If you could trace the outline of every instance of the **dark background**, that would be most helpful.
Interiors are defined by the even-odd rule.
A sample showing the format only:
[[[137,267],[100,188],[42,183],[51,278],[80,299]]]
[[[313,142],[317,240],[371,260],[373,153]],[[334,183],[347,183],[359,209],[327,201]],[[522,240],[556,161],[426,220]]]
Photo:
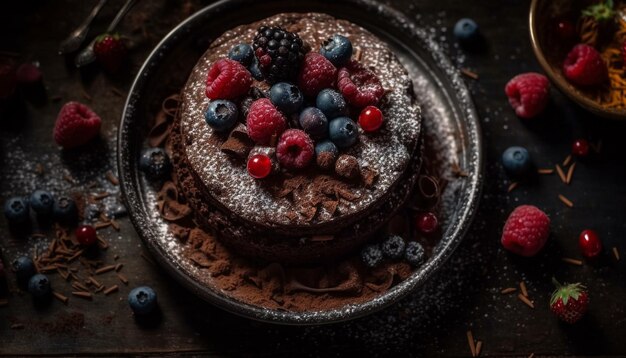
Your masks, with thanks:
[[[561,257],[581,258],[577,245],[578,234],[586,227],[597,230],[606,248],[616,247],[626,259],[626,188],[626,161],[623,138],[626,124],[598,118],[578,108],[553,89],[551,103],[545,114],[530,122],[516,118],[503,93],[504,84],[517,73],[540,70],[531,49],[527,25],[529,1],[504,0],[488,1],[423,0],[387,2],[427,29],[442,43],[459,68],[468,68],[480,75],[479,81],[468,79],[483,129],[486,158],[485,184],[480,209],[470,232],[446,267],[415,294],[382,312],[349,323],[318,327],[283,327],[259,323],[228,314],[193,297],[161,270],[138,256],[143,251],[140,241],[127,219],[121,219],[121,232],[108,229],[100,232],[112,243],[107,255],[118,254],[131,284],[110,296],[97,296],[92,303],[71,297],[68,307],[57,301],[45,309],[36,309],[27,294],[12,292],[7,306],[0,308],[0,355],[66,354],[181,353],[226,356],[362,355],[433,356],[469,356],[465,330],[472,329],[475,338],[483,342],[483,356],[572,355],[626,355],[626,315],[625,258],[617,262],[608,251],[599,261],[575,267],[562,262]],[[130,64],[119,76],[104,75],[96,65],[80,72],[72,67],[69,60],[56,54],[59,43],[81,22],[96,1],[30,1],[0,6],[0,49],[21,61],[37,61],[42,68],[48,99],[42,103],[28,103],[21,115],[0,117],[1,198],[27,194],[36,187],[45,186],[58,193],[99,181],[101,187],[114,191],[101,177],[116,164],[110,152],[115,142],[115,131],[123,109],[124,95],[139,67],[155,44],[177,24],[208,1],[142,1],[127,17],[119,30],[131,40]],[[527,146],[538,167],[553,167],[568,155],[572,140],[579,137],[604,142],[601,153],[579,161],[571,186],[561,183],[556,175],[543,176],[508,193],[509,181],[504,174],[498,157],[510,145]],[[62,154],[51,139],[53,123],[62,104],[73,99],[87,103],[104,119],[102,150],[85,158]],[[500,248],[499,239],[504,219],[515,206],[527,203],[539,206],[552,218],[552,237],[543,252],[531,260],[512,256]],[[581,281],[589,287],[591,303],[588,315],[574,327],[559,322],[548,309],[552,275],[567,282]],[[160,324],[145,326],[135,322],[125,301],[129,288],[144,283],[156,288],[163,313]],[[488,47],[482,52],[461,51],[452,37],[452,26],[460,17],[472,17],[479,23]],[[36,247],[39,243],[10,235],[3,217],[0,221],[0,241],[5,262]],[[525,306],[513,295],[500,295],[502,287],[516,287],[521,279],[526,282],[536,309]],[[123,1],[111,0],[95,21],[90,35],[102,32]],[[77,184],[69,184],[61,179],[65,171],[86,173]],[[559,192],[572,200],[576,206],[567,209],[557,198]],[[41,162],[47,171],[42,178],[33,174],[36,164]],[[11,329],[14,324],[22,325],[23,329]]]

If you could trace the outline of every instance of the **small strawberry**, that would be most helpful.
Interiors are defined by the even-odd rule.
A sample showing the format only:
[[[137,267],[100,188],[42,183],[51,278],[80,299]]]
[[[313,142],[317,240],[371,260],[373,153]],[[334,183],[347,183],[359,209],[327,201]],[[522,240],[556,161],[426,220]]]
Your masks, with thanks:
[[[553,313],[562,320],[568,323],[573,324],[582,318],[588,309],[589,298],[585,287],[580,283],[561,285],[554,277],[552,280],[556,288],[550,300],[550,307]]]
[[[61,108],[56,121],[53,134],[55,142],[64,148],[68,149],[80,146],[88,142],[97,135],[100,130],[101,124],[101,118],[87,106],[77,102],[68,102]]]
[[[117,33],[113,34],[106,33],[97,37],[94,47],[94,52],[98,61],[109,72],[114,73],[119,69],[127,53],[127,48],[122,38]]]

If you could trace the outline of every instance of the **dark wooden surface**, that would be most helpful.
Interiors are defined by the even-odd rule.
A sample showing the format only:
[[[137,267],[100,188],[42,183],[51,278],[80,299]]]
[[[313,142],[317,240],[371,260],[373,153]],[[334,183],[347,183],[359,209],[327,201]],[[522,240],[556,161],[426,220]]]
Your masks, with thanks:
[[[470,354],[465,334],[469,328],[483,344],[483,356],[572,355],[626,355],[626,242],[626,159],[623,140],[626,124],[599,119],[579,109],[554,89],[550,106],[542,117],[528,123],[517,119],[508,105],[502,87],[516,73],[540,70],[531,50],[527,28],[528,1],[513,0],[466,2],[455,0],[392,1],[390,3],[433,32],[460,68],[468,67],[480,75],[479,81],[468,80],[482,123],[487,163],[483,198],[473,228],[445,269],[409,298],[383,312],[348,323],[319,327],[282,327],[255,322],[228,314],[193,297],[161,270],[140,257],[143,248],[128,219],[121,219],[121,232],[105,229],[102,234],[112,245],[102,258],[108,262],[117,253],[131,284],[110,296],[98,296],[91,302],[72,297],[67,307],[56,300],[44,310],[35,308],[27,294],[12,293],[7,306],[0,308],[0,355],[50,355],[177,354],[228,356],[339,356],[348,354],[414,356],[461,356]],[[93,68],[83,71],[74,70],[67,59],[56,55],[58,44],[85,16],[94,1],[29,1],[19,5],[0,5],[0,50],[18,53],[23,61],[38,61],[44,73],[49,100],[42,104],[29,103],[18,118],[1,117],[0,182],[1,200],[13,194],[25,194],[37,186],[49,186],[56,192],[66,192],[96,179],[111,192],[117,191],[102,180],[104,172],[114,168],[114,160],[105,154],[112,145],[125,98],[112,92],[113,87],[125,93],[143,59],[164,34],[205,3],[170,1],[140,3],[124,22],[121,31],[132,38],[133,47],[127,71],[113,78]],[[563,185],[556,175],[543,176],[507,194],[508,182],[499,161],[500,153],[511,144],[527,146],[539,167],[550,167],[562,161],[569,152],[571,140],[580,136],[603,141],[602,152],[578,163],[571,186]],[[68,100],[86,101],[104,120],[102,151],[80,161],[78,156],[61,154],[50,138],[57,111]],[[552,218],[552,236],[545,250],[535,258],[527,259],[511,256],[502,250],[498,240],[504,220],[513,207],[526,202],[543,208]],[[548,310],[552,275],[564,281],[581,281],[589,287],[592,307],[584,320],[572,327],[558,322]],[[140,284],[152,285],[158,293],[163,317],[154,325],[136,323],[124,300],[130,288]],[[618,262],[608,253],[598,262],[575,267],[561,262],[562,256],[580,258],[576,235],[585,227],[598,230],[606,248],[617,247],[624,259]],[[476,18],[486,38],[487,49],[474,54],[457,49],[450,30],[458,17]],[[0,221],[0,241],[5,262],[37,243],[10,234],[3,217]],[[502,296],[499,292],[502,287],[516,286],[524,279],[536,309],[524,306],[514,295]],[[104,29],[121,1],[111,0],[97,21],[93,33]],[[60,179],[64,170],[74,174],[83,182],[73,185]],[[55,277],[52,285],[68,295],[71,288]],[[47,171],[42,178],[33,174],[35,163],[43,163]],[[576,204],[568,209],[556,197],[561,192]],[[23,324],[23,329],[10,329],[16,323]],[[118,283],[108,276],[106,284]]]

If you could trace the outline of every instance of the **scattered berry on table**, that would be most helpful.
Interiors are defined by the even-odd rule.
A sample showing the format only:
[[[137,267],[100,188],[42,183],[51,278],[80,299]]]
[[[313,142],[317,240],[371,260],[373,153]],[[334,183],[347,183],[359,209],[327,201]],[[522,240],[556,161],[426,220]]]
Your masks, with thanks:
[[[30,206],[34,212],[41,216],[47,216],[51,214],[54,203],[54,198],[52,194],[44,190],[35,190],[31,195],[29,200]]]
[[[267,145],[271,142],[273,137],[276,138],[287,128],[287,122],[286,118],[271,102],[269,98],[262,98],[253,102],[249,110],[247,117],[247,129],[249,137],[258,144]]]
[[[603,83],[608,77],[607,66],[596,49],[591,46],[584,44],[578,44],[569,52],[563,64],[563,71],[566,78],[571,82],[577,85],[586,86],[594,86]]]
[[[29,217],[29,205],[28,201],[21,197],[12,197],[7,200],[4,205],[4,214],[8,221],[12,224],[22,224],[28,221]]]
[[[314,139],[321,139],[327,137],[328,133],[328,126],[329,126],[327,118],[321,110],[315,107],[307,107],[300,113],[299,118],[299,123],[302,129]]]
[[[501,238],[501,243],[505,249],[519,255],[528,257],[533,256],[539,252],[545,244],[549,236],[550,230],[550,219],[545,213],[536,207],[531,205],[520,205],[509,216],[504,226]]]
[[[236,104],[228,100],[214,100],[209,103],[205,113],[205,120],[207,124],[217,132],[224,132],[229,130],[237,123],[239,112]]]
[[[270,100],[279,110],[286,114],[290,114],[298,111],[302,105],[304,98],[299,88],[292,84],[284,82],[280,82],[273,85],[270,90]]]
[[[348,107],[346,102],[342,95],[338,92],[332,89],[327,88],[320,91],[316,98],[316,107],[320,109],[328,119],[333,119],[337,117],[344,116],[348,114]]]
[[[457,21],[453,29],[453,33],[457,40],[463,43],[467,43],[475,41],[479,38],[479,27],[475,21],[469,18],[463,18]]]
[[[128,298],[128,302],[130,307],[135,314],[142,315],[149,314],[153,312],[157,307],[157,296],[155,291],[151,288],[147,286],[140,286],[142,287],[137,287],[130,291]]]
[[[206,83],[206,88],[205,92],[207,97],[212,100],[219,99],[234,99],[247,93],[252,83],[252,78],[250,72],[239,62],[229,59],[220,59],[211,66],[208,73]]]
[[[298,73],[304,54],[303,42],[297,34],[286,30],[280,27],[274,27],[262,26],[258,29],[253,42],[253,47],[256,58],[259,60],[260,68],[265,75],[268,82],[273,83],[281,81],[291,81],[295,79]]]
[[[337,34],[335,34],[328,39],[323,41],[320,49],[320,53],[331,62],[334,66],[338,67],[342,66],[347,63],[350,59],[352,55],[353,51],[353,47],[351,41],[347,37]]]
[[[411,241],[406,245],[406,249],[404,255],[406,261],[411,265],[415,267],[419,266],[426,260],[426,256],[425,251],[421,244],[415,241]]]
[[[381,246],[383,254],[387,257],[391,259],[399,259],[405,252],[406,244],[403,238],[397,235],[390,235],[386,240],[382,242]]]
[[[61,109],[57,117],[54,129],[54,139],[56,143],[66,149],[74,148],[85,144],[93,139],[99,133],[101,125],[101,118],[87,106],[78,102],[67,102]]]
[[[78,216],[77,206],[74,200],[70,198],[65,196],[61,196],[55,200],[53,206],[52,210],[53,218],[59,222],[64,223],[71,223],[75,222]]]
[[[366,132],[375,132],[382,126],[383,122],[383,115],[381,111],[377,107],[373,106],[366,106],[361,112],[358,119],[359,124],[362,129]]]
[[[577,35],[575,25],[571,21],[566,19],[561,19],[563,20],[558,21],[556,25],[556,32],[558,36],[561,40],[568,41],[574,41]]]
[[[319,92],[325,88],[333,87],[336,79],[337,70],[334,65],[319,53],[312,52],[307,54],[304,58],[303,64],[298,76],[298,84],[302,91],[307,96],[312,97],[316,96]]]
[[[532,166],[532,163],[529,152],[525,148],[517,146],[507,148],[502,155],[502,162],[505,169],[508,174],[514,177],[521,177],[528,173]]]
[[[438,226],[438,219],[436,215],[432,212],[419,212],[416,217],[416,226],[419,231],[423,233],[428,234],[433,232],[437,230]]]
[[[518,75],[512,78],[505,86],[505,92],[511,105],[515,111],[516,115],[522,118],[532,118],[543,112],[549,101],[549,94],[550,84],[548,79],[543,75],[531,72]]]
[[[379,244],[372,244],[365,247],[361,252],[361,259],[364,264],[369,268],[373,268],[379,265],[382,261],[384,256]]]
[[[586,258],[595,258],[601,253],[602,249],[602,244],[597,233],[592,230],[585,230],[580,233],[579,238],[579,246],[582,253]]]
[[[16,79],[16,71],[15,64],[11,61],[6,61],[4,62],[0,62],[0,99],[4,99],[10,97],[15,91],[17,82]]]
[[[586,289],[582,284],[578,283],[561,285],[557,280],[553,278],[556,289],[552,295],[550,302],[550,307],[553,313],[560,319],[568,323],[573,324],[582,318],[585,314],[588,308],[589,298]]]
[[[143,151],[139,161],[139,169],[145,173],[146,177],[150,180],[159,180],[167,178],[171,171],[172,165],[168,155],[163,148],[154,147],[146,149]]]
[[[369,105],[377,105],[384,94],[384,90],[380,81],[376,74],[355,60],[351,60],[343,67],[339,69],[337,77],[337,86],[339,90],[348,103],[358,108],[362,108]]]
[[[38,273],[34,275],[29,279],[28,286],[28,290],[31,295],[37,298],[43,298],[49,296],[51,293],[51,286],[50,281],[46,275]]]
[[[26,85],[26,86],[38,83],[41,81],[43,76],[41,70],[35,65],[31,63],[22,63],[17,69],[16,74],[16,78],[17,82],[21,85]]]
[[[573,142],[572,147],[572,153],[577,156],[582,157],[584,157],[588,155],[589,151],[589,144],[587,140],[583,139],[578,139]]]
[[[75,235],[77,240],[81,245],[85,246],[89,246],[94,245],[97,241],[97,235],[96,231],[94,227],[90,225],[83,225],[75,228]]]
[[[289,129],[282,134],[278,142],[276,149],[277,158],[281,166],[292,169],[301,169],[306,167],[314,157],[314,146],[313,142],[310,138],[304,131],[296,129]]]
[[[261,179],[267,177],[271,173],[272,169],[272,164],[271,160],[267,155],[263,154],[255,154],[248,159],[247,166],[248,173],[253,177],[257,179]]]
[[[117,33],[113,34],[106,33],[97,37],[93,47],[93,50],[97,60],[106,70],[112,73],[117,72],[123,63],[127,53],[127,48],[122,38]]]
[[[241,43],[236,45],[229,51],[228,56],[229,59],[234,60],[240,63],[244,66],[247,67],[252,64],[254,57],[254,52],[252,48],[249,44]]]
[[[339,117],[330,121],[329,126],[329,138],[337,147],[342,148],[346,148],[351,146],[357,141],[358,135],[358,129],[356,123],[347,117]]]
[[[338,154],[338,150],[334,143],[329,140],[323,140],[325,141],[318,142],[315,146],[316,162],[319,167],[324,170],[330,170],[334,167]]]
[[[12,268],[16,275],[17,281],[23,284],[28,282],[32,276],[36,273],[36,269],[33,261],[30,257],[26,256],[22,256],[15,259],[12,263]]]

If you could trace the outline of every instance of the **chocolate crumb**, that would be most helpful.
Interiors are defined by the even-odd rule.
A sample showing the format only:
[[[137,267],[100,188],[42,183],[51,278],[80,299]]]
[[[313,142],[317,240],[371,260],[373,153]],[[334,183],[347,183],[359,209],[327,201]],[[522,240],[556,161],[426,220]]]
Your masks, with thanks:
[[[329,152],[322,152],[317,156],[316,161],[318,167],[324,170],[331,170],[335,165],[335,155]]]
[[[361,173],[360,167],[357,159],[353,156],[345,154],[342,154],[337,160],[335,164],[335,172],[340,176],[349,179],[354,179],[359,177]]]

